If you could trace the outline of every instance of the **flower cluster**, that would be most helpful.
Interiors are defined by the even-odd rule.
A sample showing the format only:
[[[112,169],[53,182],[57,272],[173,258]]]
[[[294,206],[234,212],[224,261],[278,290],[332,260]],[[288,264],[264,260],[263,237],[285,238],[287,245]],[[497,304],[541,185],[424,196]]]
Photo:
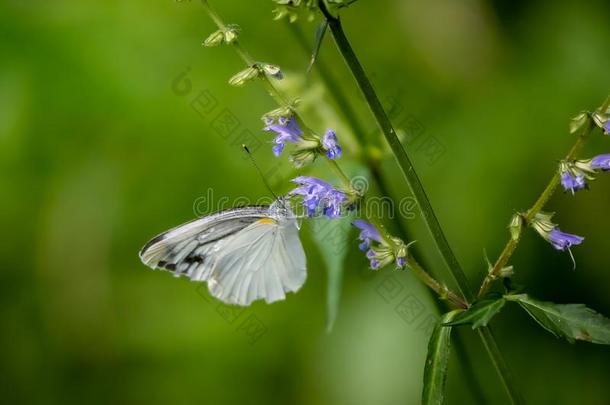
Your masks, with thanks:
[[[328,158],[332,160],[338,159],[342,153],[342,149],[338,143],[336,132],[328,128],[322,139],[308,131],[303,130],[293,112],[293,107],[280,107],[264,115],[263,120],[265,123],[264,131],[275,132],[274,145],[272,149],[275,156],[279,157],[282,153],[287,143],[295,144],[295,149],[291,154],[289,160],[298,168],[302,167],[314,161],[319,154],[325,153]]]
[[[579,245],[584,241],[584,237],[563,232],[551,220],[553,213],[540,212],[535,217],[531,224],[532,227],[546,240],[556,249],[561,251],[568,250],[575,245]]]
[[[563,187],[566,191],[570,191],[574,194],[576,191],[587,188],[587,180],[594,180],[594,174],[598,171],[610,171],[610,154],[603,154],[587,160],[563,161],[560,164],[559,168],[561,183]]]
[[[360,230],[359,240],[362,242],[359,245],[360,250],[365,251],[366,255],[370,262],[370,266],[374,271],[394,262],[399,269],[405,267],[407,263],[407,252],[408,246],[399,238],[388,236],[389,240],[384,237],[375,226],[363,220],[356,220],[351,223]]]
[[[336,189],[331,185],[317,178],[306,176],[300,176],[292,180],[300,186],[290,192],[289,195],[297,196],[301,196],[303,201],[303,205],[306,211],[306,215],[311,217],[322,214],[330,218],[337,218],[341,216],[342,209],[349,199],[345,192]]]

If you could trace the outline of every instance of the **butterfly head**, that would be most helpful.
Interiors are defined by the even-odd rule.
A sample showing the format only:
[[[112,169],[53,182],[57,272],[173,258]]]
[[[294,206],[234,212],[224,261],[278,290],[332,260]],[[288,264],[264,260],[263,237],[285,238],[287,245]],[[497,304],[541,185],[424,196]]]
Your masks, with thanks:
[[[293,220],[297,218],[296,217],[290,206],[290,202],[288,196],[281,196],[270,205],[269,209],[270,217],[271,217],[279,221]]]

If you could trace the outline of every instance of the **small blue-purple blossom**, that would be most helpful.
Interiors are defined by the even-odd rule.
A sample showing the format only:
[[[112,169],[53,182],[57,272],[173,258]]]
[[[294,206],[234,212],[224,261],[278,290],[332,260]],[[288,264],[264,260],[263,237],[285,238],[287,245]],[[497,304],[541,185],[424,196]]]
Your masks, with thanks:
[[[329,159],[334,160],[341,156],[342,150],[338,143],[336,133],[333,129],[327,129],[322,139],[322,147],[326,150],[326,154]]]
[[[338,218],[341,214],[341,209],[342,205],[347,199],[346,195],[342,192],[336,189],[331,185],[317,178],[305,176],[299,176],[292,181],[300,185],[289,193],[292,195],[299,195],[303,197],[303,204],[306,209],[306,216],[313,217],[320,209],[324,215],[330,218]]]
[[[361,230],[359,237],[361,242],[359,245],[360,250],[365,251],[369,249],[371,240],[374,240],[381,243],[383,240],[379,232],[375,226],[363,220],[356,220],[352,222],[354,226]],[[368,251],[367,256],[368,258]]]
[[[396,261],[396,265],[401,268],[405,266],[406,264],[406,258],[404,257],[397,257]]]
[[[565,190],[573,193],[586,187],[585,177],[581,174],[574,176],[570,173],[564,170],[561,175],[561,183]]]
[[[562,232],[559,228],[556,227],[550,231],[548,235],[548,239],[551,243],[554,248],[558,250],[563,250],[568,249],[572,246],[581,244],[584,240],[584,237],[579,236]]]
[[[591,160],[591,168],[598,170],[606,171],[610,171],[610,154],[603,154],[595,157]]]
[[[265,120],[267,126],[263,129],[266,131],[271,131],[276,133],[276,136],[274,140],[275,145],[273,146],[272,150],[275,156],[280,156],[287,142],[296,144],[301,140],[302,130],[294,117],[287,118],[283,117],[280,117],[275,124],[273,120],[269,118]]]
[[[379,269],[380,263],[377,259],[373,259],[370,261],[370,265],[373,270]]]
[[[610,120],[607,120],[604,124],[603,128],[604,130],[605,134],[610,135]]]

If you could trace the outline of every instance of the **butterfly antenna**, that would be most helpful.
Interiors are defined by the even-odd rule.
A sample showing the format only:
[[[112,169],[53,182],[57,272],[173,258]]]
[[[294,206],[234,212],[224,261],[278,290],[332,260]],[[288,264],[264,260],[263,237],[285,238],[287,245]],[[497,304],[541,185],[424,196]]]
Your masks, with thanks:
[[[262,171],[254,159],[254,158],[248,147],[244,144],[242,144],[242,148],[244,149],[248,156],[251,162],[256,169],[262,180],[265,186],[268,190],[274,197],[276,200],[280,200],[273,190],[270,186]]]

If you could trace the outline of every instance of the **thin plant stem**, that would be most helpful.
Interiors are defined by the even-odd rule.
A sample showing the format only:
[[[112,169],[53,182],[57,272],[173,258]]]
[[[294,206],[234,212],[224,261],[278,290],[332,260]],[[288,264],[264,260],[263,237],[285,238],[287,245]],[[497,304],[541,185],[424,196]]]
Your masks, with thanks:
[[[513,380],[512,375],[507,365],[504,360],[501,352],[489,327],[481,327],[477,329],[477,331],[487,351],[498,374],[503,376],[502,381],[504,388],[508,392],[511,403],[516,405],[525,403],[520,393],[516,390],[515,386],[512,382]]]
[[[330,14],[323,0],[319,0],[319,6],[327,21],[332,35],[339,50],[349,68],[390,147],[421,210],[425,222],[435,242],[437,247],[457,284],[458,288],[467,301],[474,298],[466,276],[450,246],[438,220],[423,186],[406,151],[402,145],[373,87],[343,30],[340,19]]]
[[[523,230],[521,228],[517,235],[509,240],[492,268],[485,277],[482,283],[477,296],[482,297],[489,289],[494,280],[498,278],[502,270],[507,264],[519,244]],[[560,173],[556,170],[554,174],[544,190],[529,210],[523,216],[523,220],[527,226],[543,209],[555,192],[560,182]],[[590,133],[594,127],[590,123],[585,130],[579,135],[576,141],[566,156],[564,160],[573,160],[577,158]]]
[[[418,278],[434,291],[438,293],[441,298],[448,299],[455,305],[460,308],[467,308],[468,304],[458,296],[443,285],[442,285],[431,276],[411,257],[410,266],[416,266],[416,274]],[[270,95],[279,105],[284,106],[289,105],[289,101],[274,85],[265,74],[259,75],[262,80],[264,86]],[[220,30],[225,30],[226,26],[218,14],[209,4],[206,0],[201,0],[202,5],[210,17]],[[255,61],[239,41],[235,40],[232,44],[243,61],[250,66],[254,65]],[[351,181],[335,160],[327,160],[346,188],[351,188]],[[368,217],[367,219],[378,227],[381,232],[386,232],[384,228],[377,218]],[[304,121],[295,110],[295,117],[303,127],[303,129],[313,133],[311,129],[306,126]],[[387,241],[392,239],[386,236]]]
[[[319,56],[313,67],[317,72],[322,82],[328,91],[337,109],[343,116],[352,130],[355,138],[363,145],[364,144],[366,132],[360,121],[357,117],[357,113],[352,106],[349,99],[326,64]],[[305,35],[299,25],[295,23],[287,22],[286,23],[304,53],[309,55],[311,51]]]
[[[318,5],[326,19],[336,44],[348,67],[355,79],[366,101],[391,148],[416,199],[421,208],[424,219],[434,239],[436,244],[460,290],[467,300],[473,299],[474,295],[468,284],[468,280],[450,246],[438,221],[423,187],[405,150],[399,140],[392,125],[351,45],[344,32],[339,18],[332,15],[327,8],[323,0],[319,0]],[[521,404],[523,401],[517,391],[511,375],[507,367],[488,326],[479,327],[479,334],[510,398],[514,404]]]

